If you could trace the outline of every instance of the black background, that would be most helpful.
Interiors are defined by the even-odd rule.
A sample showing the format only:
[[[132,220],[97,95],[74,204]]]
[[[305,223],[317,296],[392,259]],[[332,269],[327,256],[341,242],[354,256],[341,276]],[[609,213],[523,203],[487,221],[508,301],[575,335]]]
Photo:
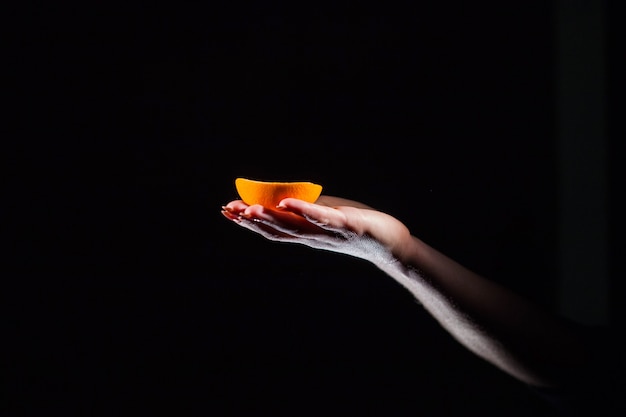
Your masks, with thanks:
[[[8,305],[7,415],[150,415],[156,412],[185,415],[552,415],[552,410],[530,390],[465,351],[427,315],[405,290],[372,266],[343,256],[269,242],[226,221],[219,207],[235,197],[234,177],[319,182],[327,193],[362,201],[403,220],[414,234],[478,272],[519,291],[549,309],[556,308],[556,193],[554,8],[550,2],[534,1],[521,4],[381,4],[287,12],[275,5],[217,7],[196,3],[85,6],[48,4],[29,9],[6,30],[17,48],[5,52],[10,106],[8,117],[12,197],[5,201],[12,273],[6,274]],[[610,124],[612,231],[624,230],[616,197],[620,184],[623,125]],[[616,31],[610,24],[610,115],[614,121],[623,100],[615,91],[620,84]],[[615,232],[611,254],[618,254],[621,247]],[[623,284],[614,283],[614,294],[623,294]]]

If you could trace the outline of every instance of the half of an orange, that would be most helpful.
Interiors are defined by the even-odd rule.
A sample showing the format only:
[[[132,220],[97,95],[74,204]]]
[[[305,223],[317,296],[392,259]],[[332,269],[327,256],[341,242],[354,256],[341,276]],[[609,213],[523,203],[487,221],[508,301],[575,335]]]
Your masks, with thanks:
[[[316,201],[322,192],[322,186],[311,182],[279,182],[261,181],[242,178],[236,178],[235,185],[237,191],[242,200],[249,205],[259,204],[269,208],[275,208],[282,199],[290,197],[300,199],[312,203]]]

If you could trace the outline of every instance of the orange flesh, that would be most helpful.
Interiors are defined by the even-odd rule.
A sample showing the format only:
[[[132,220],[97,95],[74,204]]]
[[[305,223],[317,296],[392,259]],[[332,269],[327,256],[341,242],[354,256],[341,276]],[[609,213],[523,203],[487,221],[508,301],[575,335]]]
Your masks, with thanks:
[[[290,197],[300,199],[311,203],[315,202],[320,195],[322,190],[322,185],[309,182],[279,182],[259,181],[242,178],[236,178],[235,185],[238,193],[242,200],[248,205],[259,204],[269,208],[275,208],[282,199]]]

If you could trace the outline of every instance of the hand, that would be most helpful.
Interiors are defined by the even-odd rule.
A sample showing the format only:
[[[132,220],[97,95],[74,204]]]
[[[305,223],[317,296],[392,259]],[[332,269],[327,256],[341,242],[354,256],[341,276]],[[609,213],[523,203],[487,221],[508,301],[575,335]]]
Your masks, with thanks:
[[[390,216],[361,203],[337,197],[323,195],[314,203],[308,203],[299,199],[287,198],[281,201],[275,210],[258,205],[249,206],[240,200],[233,201],[224,206],[222,212],[225,217],[246,228],[272,241],[302,244],[310,247],[349,255],[364,259],[377,264],[392,262],[402,255],[402,251],[411,237],[409,231],[401,222]]]

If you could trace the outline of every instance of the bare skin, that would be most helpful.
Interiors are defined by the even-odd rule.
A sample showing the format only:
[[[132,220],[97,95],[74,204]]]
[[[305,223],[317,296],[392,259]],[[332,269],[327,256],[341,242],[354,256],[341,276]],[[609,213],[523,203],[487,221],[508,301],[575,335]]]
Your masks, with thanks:
[[[522,382],[539,387],[559,387],[567,382],[571,375],[586,366],[587,356],[585,345],[577,332],[564,321],[505,288],[471,271],[414,236],[401,221],[361,203],[341,198],[323,195],[314,204],[291,198],[284,199],[274,210],[257,205],[249,206],[240,200],[232,201],[221,209],[224,216],[235,223],[272,241],[301,244],[314,248],[353,256],[372,263],[412,293],[423,306],[454,338],[471,351]]]

